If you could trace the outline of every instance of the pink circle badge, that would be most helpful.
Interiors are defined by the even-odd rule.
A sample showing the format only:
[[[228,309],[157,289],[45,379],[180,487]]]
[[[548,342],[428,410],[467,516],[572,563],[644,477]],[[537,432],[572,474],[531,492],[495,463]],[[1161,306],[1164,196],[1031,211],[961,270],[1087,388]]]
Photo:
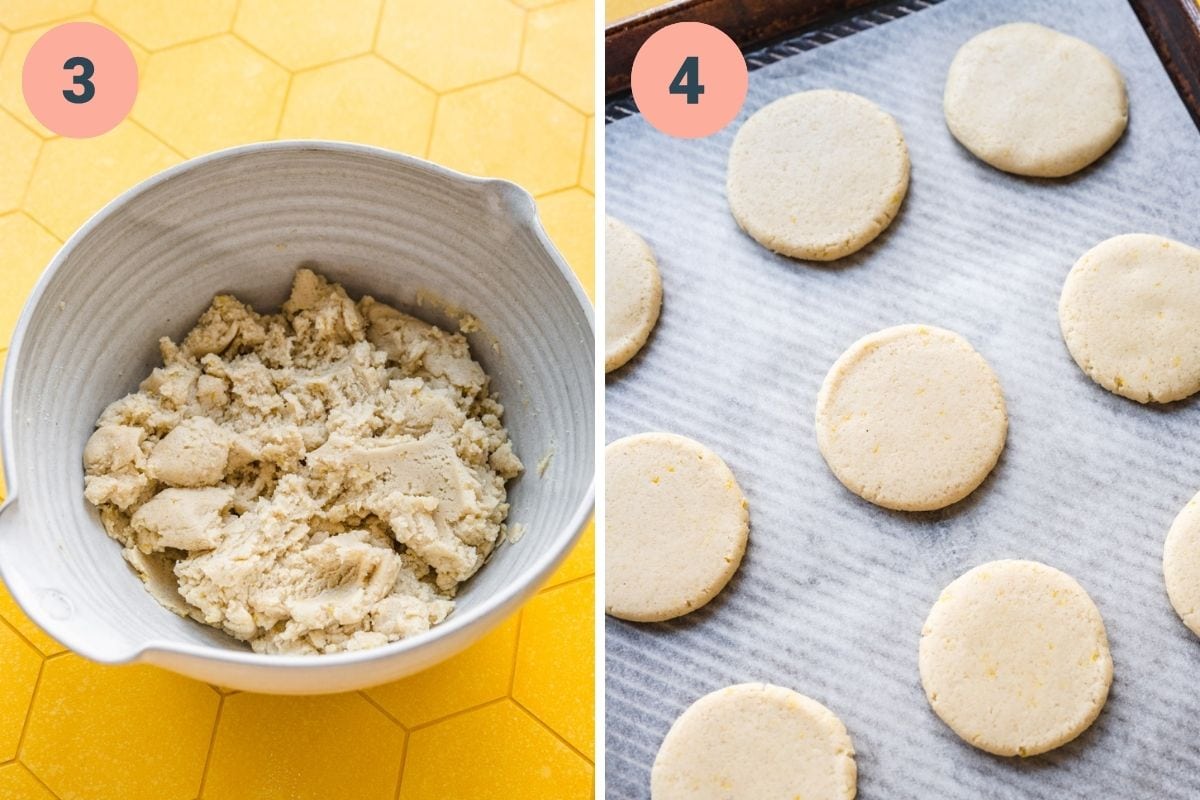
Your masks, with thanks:
[[[700,138],[716,133],[736,117],[744,102],[748,85],[748,71],[743,55],[730,37],[715,27],[699,22],[682,22],[667,26],[651,35],[637,52],[632,69],[631,82],[632,94],[642,115],[657,129],[670,135],[683,138]]]
[[[130,49],[122,39],[109,29],[92,23],[78,22],[60,25],[48,31],[35,42],[23,65],[22,86],[25,102],[38,121],[57,134],[74,138],[94,137],[110,130],[124,119],[132,107],[137,92],[138,76],[136,63]]]

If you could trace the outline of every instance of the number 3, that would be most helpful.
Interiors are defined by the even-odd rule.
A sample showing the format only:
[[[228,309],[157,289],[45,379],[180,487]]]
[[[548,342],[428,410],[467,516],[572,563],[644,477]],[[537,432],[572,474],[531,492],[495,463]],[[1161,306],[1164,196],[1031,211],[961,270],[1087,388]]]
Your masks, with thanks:
[[[76,104],[86,103],[94,97],[95,87],[90,79],[94,74],[94,65],[92,61],[82,56],[69,58],[62,67],[66,70],[81,69],[80,73],[74,75],[72,83],[80,88],[79,92],[63,90],[63,95],[67,101]]]
[[[699,60],[697,56],[690,56],[685,58],[679,70],[669,86],[669,94],[686,94],[686,104],[698,104],[699,96],[705,92],[705,87],[699,83]]]

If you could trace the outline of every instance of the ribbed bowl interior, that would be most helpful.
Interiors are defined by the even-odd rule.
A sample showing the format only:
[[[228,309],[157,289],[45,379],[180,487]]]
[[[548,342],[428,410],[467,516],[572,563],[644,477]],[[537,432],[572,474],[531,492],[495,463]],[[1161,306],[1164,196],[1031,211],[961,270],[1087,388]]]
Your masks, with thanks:
[[[284,143],[243,148],[192,162],[158,177],[113,204],[69,242],[24,314],[7,366],[6,467],[15,505],[0,537],[0,568],[20,600],[64,644],[110,658],[128,657],[144,646],[200,645],[220,649],[249,650],[223,634],[165,611],[146,592],[82,495],[82,449],[103,407],[132,390],[159,362],[157,340],[163,334],[179,340],[218,293],[229,291],[261,311],[275,311],[285,298],[296,268],[307,265],[346,287],[353,298],[366,293],[444,327],[457,327],[438,305],[469,311],[483,327],[468,338],[506,408],[505,425],[528,471],[510,486],[510,521],[524,524],[528,532],[517,544],[505,544],[461,592],[453,618],[466,616],[515,583],[530,583],[549,555],[561,556],[574,537],[582,505],[588,502],[593,472],[593,352],[590,313],[581,293],[535,221],[532,199],[510,183],[463,178],[420,161],[363,147],[315,143]],[[544,476],[535,466],[552,453]]]

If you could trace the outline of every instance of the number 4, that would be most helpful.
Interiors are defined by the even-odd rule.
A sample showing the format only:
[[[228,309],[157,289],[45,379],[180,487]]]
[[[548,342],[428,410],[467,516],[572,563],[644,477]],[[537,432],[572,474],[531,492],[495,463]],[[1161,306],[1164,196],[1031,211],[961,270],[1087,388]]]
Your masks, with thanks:
[[[686,104],[698,104],[699,96],[705,92],[705,88],[699,81],[699,60],[697,56],[690,56],[685,58],[679,70],[669,86],[669,93],[686,95]]]

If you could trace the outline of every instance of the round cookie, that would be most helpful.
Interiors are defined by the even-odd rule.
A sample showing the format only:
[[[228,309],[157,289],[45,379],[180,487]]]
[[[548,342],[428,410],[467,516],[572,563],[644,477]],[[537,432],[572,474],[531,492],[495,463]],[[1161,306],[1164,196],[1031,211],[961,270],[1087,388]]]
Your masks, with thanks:
[[[610,372],[622,366],[634,356],[646,342],[659,316],[662,299],[662,287],[661,278],[652,252],[644,240],[625,224],[611,217],[606,217],[605,244],[605,371]]]
[[[895,119],[864,97],[842,91],[818,90],[798,93],[776,100],[753,114],[738,131],[730,151],[727,180],[728,201],[737,223],[759,243],[776,252],[799,259],[829,261],[854,253],[878,236],[895,217],[906,194],[909,180],[909,158],[903,135]]]
[[[1164,548],[1163,563],[1164,580],[1169,599],[1176,612],[1191,631],[1200,636],[1200,493],[1190,500],[1174,521],[1167,536]]]
[[[1183,399],[1200,390],[1200,250],[1156,235],[1127,234],[1107,239],[1084,254],[1073,266],[1065,282],[1059,304],[1059,320],[1065,342],[1076,363],[1094,381],[1110,391],[1141,403],[1154,402],[1163,403]]]
[[[1123,78],[1111,60],[1092,45],[1043,26],[1029,23],[1014,23],[993,28],[970,39],[958,51],[949,69],[944,94],[944,112],[948,127],[957,140],[978,158],[1001,170],[1026,176],[1057,177],[1072,174],[1097,160],[1120,138],[1127,124],[1128,106]]]
[[[749,507],[729,467],[712,451],[690,438],[666,433],[644,433],[620,439],[608,445],[605,451],[606,498],[605,503],[605,613],[632,621],[660,621],[684,615],[706,604],[726,585],[741,563],[749,532]]]
[[[976,566],[949,584],[934,605],[924,625],[919,647],[919,671],[928,701],[939,717],[962,739],[980,749],[1001,756],[1040,754],[1071,741],[1091,725],[1106,702],[1113,670],[1103,619],[1093,601],[1074,579],[1059,570],[1034,561],[1002,560]]]
[[[857,772],[854,747],[843,723],[823,704],[791,690],[770,684],[748,683],[724,688],[700,698],[675,721],[660,748],[651,772],[651,796],[653,800],[760,800],[766,798],[803,798],[807,800],[850,800],[855,796]]]
[[[849,490],[873,503],[893,510],[920,511],[939,509],[963,499],[982,483],[995,465],[1004,446],[1007,429],[1006,407],[999,383],[986,361],[957,333],[928,325],[902,325],[875,332],[857,341],[833,364],[819,391],[816,410],[816,428],[819,450],[833,473]]]

